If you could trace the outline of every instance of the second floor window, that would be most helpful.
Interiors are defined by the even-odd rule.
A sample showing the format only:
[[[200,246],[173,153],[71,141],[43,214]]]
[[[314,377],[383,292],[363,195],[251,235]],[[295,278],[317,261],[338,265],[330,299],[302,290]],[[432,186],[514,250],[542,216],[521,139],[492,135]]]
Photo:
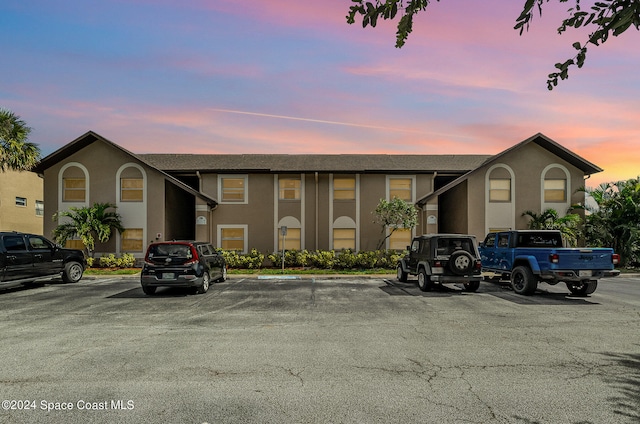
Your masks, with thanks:
[[[63,178],[63,201],[70,202],[85,202],[86,183],[85,178]]]
[[[246,177],[242,176],[234,177],[225,176],[220,178],[220,190],[221,202],[226,203],[246,203],[246,191],[247,181]]]
[[[490,179],[489,196],[489,202],[511,202],[511,179]]]
[[[139,202],[143,201],[143,179],[135,178],[121,178],[121,201],[126,202]]]
[[[566,193],[566,180],[562,179],[544,179],[544,202],[565,202],[567,198]]]
[[[412,201],[412,178],[389,178],[389,199],[398,198],[410,202]]]
[[[288,177],[284,178],[279,178],[279,200],[300,200],[301,181],[300,178],[295,178]]]
[[[334,200],[355,200],[355,186],[356,186],[354,178],[334,178],[333,182],[334,192]]]
[[[17,197],[16,196],[15,201],[16,206],[26,207],[27,205],[27,199],[22,197]]]

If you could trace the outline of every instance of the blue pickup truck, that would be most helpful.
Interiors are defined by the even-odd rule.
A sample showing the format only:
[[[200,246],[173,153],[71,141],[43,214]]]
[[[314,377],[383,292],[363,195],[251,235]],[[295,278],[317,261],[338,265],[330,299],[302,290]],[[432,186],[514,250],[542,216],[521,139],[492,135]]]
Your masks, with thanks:
[[[515,293],[529,295],[535,292],[540,281],[553,285],[564,282],[571,293],[575,295],[585,296],[595,292],[599,278],[617,276],[620,272],[613,267],[619,263],[619,255],[609,248],[564,248],[560,231],[550,230],[521,230],[490,233],[479,246],[483,273],[491,273],[498,278],[508,278]]]

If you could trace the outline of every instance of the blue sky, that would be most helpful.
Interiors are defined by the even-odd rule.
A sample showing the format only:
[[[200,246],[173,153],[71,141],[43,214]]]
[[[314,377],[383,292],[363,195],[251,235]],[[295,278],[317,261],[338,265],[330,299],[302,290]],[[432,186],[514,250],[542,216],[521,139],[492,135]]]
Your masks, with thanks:
[[[91,129],[135,153],[339,153],[496,154],[540,131],[605,170],[589,179],[590,185],[640,176],[640,99],[638,32],[634,29],[600,47],[590,47],[585,68],[572,70],[570,78],[550,93],[546,87],[546,77],[555,63],[573,56],[572,42],[584,40],[585,34],[573,32],[560,36],[555,32],[570,3],[548,2],[542,18],[536,16],[529,32],[521,36],[512,28],[524,2],[456,0],[433,1],[426,14],[419,16],[405,48],[395,49],[394,25],[381,22],[375,30],[345,23],[350,0],[307,2],[288,0],[101,1],[0,0],[0,61],[3,77],[0,86],[0,107],[10,108],[34,129],[29,140],[39,144],[45,156]]]

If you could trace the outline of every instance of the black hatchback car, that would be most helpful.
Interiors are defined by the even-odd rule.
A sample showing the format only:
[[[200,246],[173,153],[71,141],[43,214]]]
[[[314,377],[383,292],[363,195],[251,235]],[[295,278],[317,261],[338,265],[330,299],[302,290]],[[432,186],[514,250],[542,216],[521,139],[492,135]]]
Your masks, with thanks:
[[[182,287],[193,288],[196,293],[201,294],[207,292],[211,281],[225,281],[227,277],[227,269],[224,257],[210,244],[205,242],[185,241],[172,241],[168,242],[159,242],[150,244],[145,255],[145,261],[141,273],[141,285],[145,294],[150,295],[155,293],[157,287]]]

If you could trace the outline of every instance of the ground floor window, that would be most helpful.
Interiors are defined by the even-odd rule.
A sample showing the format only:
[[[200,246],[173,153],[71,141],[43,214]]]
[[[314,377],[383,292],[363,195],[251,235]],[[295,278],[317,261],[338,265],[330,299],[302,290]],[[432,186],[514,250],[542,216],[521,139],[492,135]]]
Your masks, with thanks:
[[[223,250],[245,252],[245,240],[246,236],[245,233],[246,227],[235,227],[229,226],[227,227],[221,227],[219,232],[220,236],[220,246]]]
[[[288,227],[286,236],[283,237],[279,230],[279,235],[278,246],[278,250],[283,250],[283,239],[284,241],[284,246],[285,250],[301,250],[301,229]]]
[[[121,250],[124,252],[141,252],[143,249],[143,230],[139,228],[127,228],[121,235]]]
[[[356,230],[353,228],[334,228],[333,233],[333,250],[342,250],[346,249],[355,250],[356,246]]]
[[[85,246],[81,239],[68,239],[65,243],[65,248],[84,250]]]
[[[411,229],[405,229],[399,228],[394,231],[389,238],[389,250],[405,250],[411,243]]]

